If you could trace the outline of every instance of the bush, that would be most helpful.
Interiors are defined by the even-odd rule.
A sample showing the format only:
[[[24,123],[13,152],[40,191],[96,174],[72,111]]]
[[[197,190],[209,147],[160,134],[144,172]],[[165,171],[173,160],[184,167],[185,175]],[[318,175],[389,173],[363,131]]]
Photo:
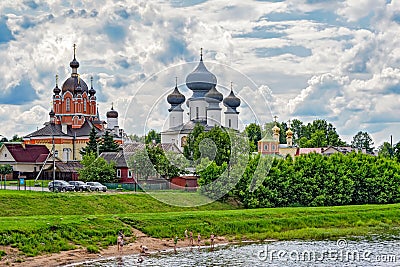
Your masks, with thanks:
[[[89,253],[96,254],[94,253],[99,253],[100,250],[98,249],[100,248],[94,245],[90,245],[88,246],[87,247],[87,252]]]

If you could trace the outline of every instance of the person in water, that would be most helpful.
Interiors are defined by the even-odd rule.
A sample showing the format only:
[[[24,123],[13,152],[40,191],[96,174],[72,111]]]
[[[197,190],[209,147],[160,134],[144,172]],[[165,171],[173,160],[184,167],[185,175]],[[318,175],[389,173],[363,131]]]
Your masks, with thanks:
[[[201,237],[200,233],[198,233],[197,240],[198,246],[200,250]]]
[[[174,252],[177,253],[176,248],[178,240],[178,236],[175,236],[174,241]]]
[[[193,247],[194,243],[193,237],[193,233],[194,232],[190,231],[189,236],[190,239],[189,240],[190,245],[192,245]]]
[[[122,232],[123,231],[119,231],[117,239],[117,248],[118,252],[122,252],[124,244],[124,236]]]

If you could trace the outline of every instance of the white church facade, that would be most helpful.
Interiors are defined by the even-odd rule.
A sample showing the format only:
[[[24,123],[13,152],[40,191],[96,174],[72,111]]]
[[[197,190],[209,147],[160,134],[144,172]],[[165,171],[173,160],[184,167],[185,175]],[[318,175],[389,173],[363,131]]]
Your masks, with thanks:
[[[222,94],[217,89],[217,77],[207,69],[203,61],[202,52],[200,56],[200,61],[197,67],[186,78],[186,85],[193,93],[191,97],[186,100],[185,96],[179,91],[177,83],[172,93],[167,96],[167,101],[170,105],[167,126],[169,128],[161,132],[161,143],[172,143],[182,150],[186,142],[186,138],[193,130],[197,123],[204,126],[205,131],[208,131],[216,125],[237,130],[239,129],[238,117],[239,113],[237,110],[241,102],[239,98],[234,95],[232,87],[229,95],[224,98]],[[184,110],[182,106],[185,102],[189,110],[189,117],[187,122],[183,122],[184,116]],[[221,106],[221,102],[226,107],[224,112]],[[224,116],[224,125],[222,125],[222,116]]]

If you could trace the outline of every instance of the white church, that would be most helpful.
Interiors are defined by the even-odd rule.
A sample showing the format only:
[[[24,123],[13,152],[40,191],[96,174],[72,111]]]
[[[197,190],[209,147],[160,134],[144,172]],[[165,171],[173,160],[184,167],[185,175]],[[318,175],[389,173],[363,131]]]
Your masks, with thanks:
[[[204,126],[205,131],[209,131],[216,125],[238,130],[238,117],[239,113],[237,110],[241,102],[239,98],[234,95],[232,88],[229,95],[224,98],[222,94],[217,89],[217,80],[215,75],[209,71],[204,64],[201,52],[199,63],[195,70],[186,77],[186,85],[193,93],[191,97],[186,100],[185,96],[179,91],[177,83],[172,93],[168,95],[167,102],[171,105],[169,109],[168,125],[168,129],[161,132],[161,143],[172,143],[182,150],[185,144],[188,134],[192,132],[197,123]],[[184,110],[181,105],[185,102],[189,110],[189,121],[184,123]],[[221,101],[225,107],[225,111],[223,113],[221,106]],[[224,125],[222,125],[222,114],[224,114]]]

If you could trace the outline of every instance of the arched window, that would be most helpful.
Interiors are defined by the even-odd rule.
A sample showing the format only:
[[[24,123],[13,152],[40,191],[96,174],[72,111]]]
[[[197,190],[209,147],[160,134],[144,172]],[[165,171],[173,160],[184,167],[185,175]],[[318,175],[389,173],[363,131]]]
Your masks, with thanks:
[[[69,112],[70,110],[70,106],[71,102],[70,104],[70,98],[67,98],[66,101],[66,111]]]
[[[196,119],[199,119],[199,107],[196,107]]]
[[[84,98],[83,101],[83,111],[86,112],[87,108],[87,107],[86,104],[87,106],[86,99],[87,98]]]
[[[231,128],[232,127],[231,124],[231,119],[228,119],[228,127]]]

